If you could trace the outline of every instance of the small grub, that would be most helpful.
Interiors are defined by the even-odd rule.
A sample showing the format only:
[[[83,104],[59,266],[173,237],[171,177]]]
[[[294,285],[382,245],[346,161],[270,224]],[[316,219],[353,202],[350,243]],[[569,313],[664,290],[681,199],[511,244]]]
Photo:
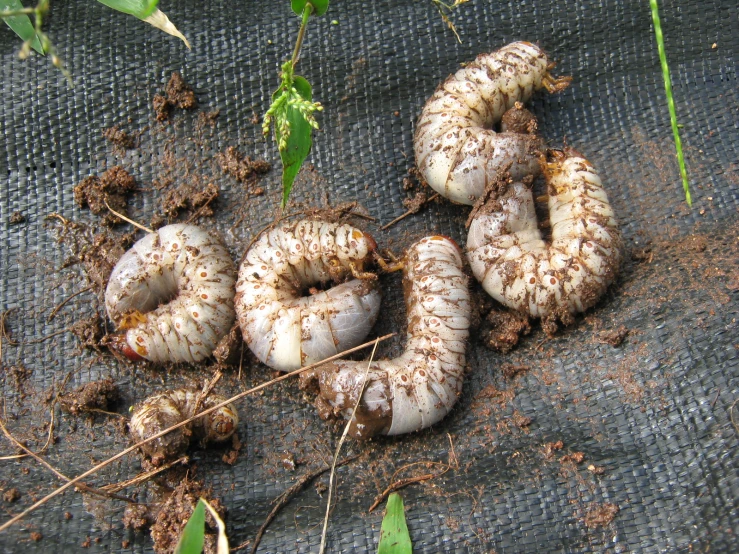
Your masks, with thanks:
[[[596,341],[604,344],[608,344],[614,347],[620,346],[624,341],[630,332],[630,330],[623,325],[622,325],[615,329],[602,331],[596,334]]]
[[[124,149],[132,149],[135,147],[135,143],[134,139],[117,125],[112,126],[103,131],[103,136],[115,146]]]
[[[585,517],[584,522],[588,528],[594,528],[607,526],[612,522],[619,510],[618,506],[612,503],[597,504],[592,503]]]
[[[154,514],[152,514],[150,508],[142,504],[128,504],[125,509],[122,521],[125,528],[128,529],[132,529],[136,531],[148,528],[154,523]]]
[[[156,517],[155,522],[151,528],[151,534],[154,544],[154,549],[157,554],[169,553],[173,551],[178,542],[183,529],[191,515],[199,498],[205,498],[222,519],[225,514],[225,509],[219,500],[212,497],[209,491],[203,490],[202,483],[195,481],[186,478],[178,485],[163,505]],[[215,536],[212,531],[216,529],[216,524],[211,515],[206,513],[206,527],[211,532],[206,532],[204,553],[215,554],[216,550]]]
[[[256,180],[257,176],[267,173],[271,168],[270,164],[263,160],[251,160],[249,156],[244,156],[234,147],[232,146],[227,148],[226,152],[216,154],[215,159],[222,171],[227,174],[244,183],[252,183]]]
[[[5,491],[2,496],[3,500],[8,503],[12,503],[18,500],[22,496],[20,492],[16,488],[12,488]]]
[[[136,181],[122,166],[114,166],[99,177],[92,175],[85,178],[74,188],[74,200],[81,208],[88,207],[93,214],[101,216],[105,225],[111,226],[123,222],[108,210],[108,206],[117,212],[126,215],[127,195],[136,189]]]
[[[77,415],[94,410],[103,410],[107,411],[119,400],[119,394],[115,382],[109,378],[98,381],[88,383],[72,392],[61,396],[59,400],[62,408],[74,415]]]
[[[43,537],[41,533],[37,532],[31,532],[30,535],[31,540],[32,540],[35,542],[39,542]]]
[[[9,224],[11,225],[15,225],[20,224],[26,221],[26,217],[19,211],[14,211],[11,215],[9,219]]]

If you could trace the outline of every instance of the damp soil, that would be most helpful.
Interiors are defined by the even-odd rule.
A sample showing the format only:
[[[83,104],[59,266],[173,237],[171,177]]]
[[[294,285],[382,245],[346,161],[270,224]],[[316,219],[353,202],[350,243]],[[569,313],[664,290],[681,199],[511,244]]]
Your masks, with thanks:
[[[123,130],[117,125],[112,126],[103,130],[103,135],[110,143],[119,148],[126,150],[135,148],[136,144],[134,137]]]
[[[111,213],[111,209],[127,217],[127,200],[129,195],[137,189],[135,178],[121,166],[114,166],[99,176],[93,175],[87,177],[74,187],[74,200],[82,208],[88,208],[92,213],[101,217],[104,225],[111,226],[124,222],[120,218]]]
[[[63,409],[74,415],[78,415],[86,413],[92,413],[98,411],[113,411],[119,399],[119,393],[118,388],[113,379],[108,378],[98,381],[90,382],[71,392],[60,396],[59,401]]]
[[[183,78],[179,72],[175,71],[171,75],[169,80],[165,88],[164,94],[155,94],[152,100],[152,104],[154,111],[156,120],[160,122],[168,121],[174,108],[178,109],[191,110],[196,109],[198,105],[194,90]]]

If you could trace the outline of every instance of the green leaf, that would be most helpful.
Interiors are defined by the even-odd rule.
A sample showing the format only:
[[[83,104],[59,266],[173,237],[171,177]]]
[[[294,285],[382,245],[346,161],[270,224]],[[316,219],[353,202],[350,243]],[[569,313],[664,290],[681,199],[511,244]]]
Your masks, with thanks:
[[[136,17],[143,20],[153,14],[158,5],[159,0],[97,0],[101,3],[113,9]]]
[[[190,46],[188,41],[164,13],[157,9],[159,0],[99,0],[97,1],[113,9],[133,16],[171,35],[181,39],[189,50]]]
[[[401,496],[397,493],[392,493],[389,497],[387,503],[386,512],[382,522],[380,541],[377,554],[412,554],[412,546],[408,530],[405,519],[403,502]]]
[[[328,9],[329,4],[329,0],[291,0],[291,5],[293,11],[296,15],[301,16],[307,4],[311,4],[313,7],[315,15],[320,16],[324,14]]]
[[[5,23],[25,42],[31,40],[31,47],[37,52],[42,55],[46,54],[39,39],[29,16],[27,15],[19,15],[17,16],[9,17],[5,19]],[[24,8],[20,0],[0,0],[0,10],[7,11],[16,11]]]
[[[190,518],[184,528],[177,545],[174,550],[174,554],[201,554],[204,546],[205,522],[205,506],[202,500],[199,500]]]
[[[295,179],[312,146],[312,127],[301,112],[287,103],[286,110],[286,118],[289,123],[289,132],[285,148],[280,148],[280,155],[283,165],[283,189],[282,208],[286,206]],[[312,102],[312,88],[306,79],[295,75],[293,85],[302,99]],[[280,144],[282,133],[279,125],[274,125],[275,137],[278,144]],[[272,98],[273,103],[282,90],[278,90]]]

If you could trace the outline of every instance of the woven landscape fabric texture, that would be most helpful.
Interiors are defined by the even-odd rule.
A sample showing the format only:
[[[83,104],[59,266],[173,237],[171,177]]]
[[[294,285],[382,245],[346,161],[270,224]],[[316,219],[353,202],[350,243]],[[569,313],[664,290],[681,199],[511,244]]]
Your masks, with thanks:
[[[413,135],[421,108],[441,81],[475,56],[519,39],[539,44],[557,63],[554,75],[572,75],[572,85],[559,94],[538,93],[530,104],[542,135],[553,147],[572,146],[590,160],[600,174],[624,235],[624,259],[618,279],[598,304],[550,339],[538,324],[506,355],[486,347],[487,318],[471,331],[463,393],[452,412],[433,428],[406,436],[345,443],[339,458],[359,456],[338,469],[327,535],[327,552],[376,552],[383,509],[367,512],[375,497],[399,478],[439,474],[401,490],[414,552],[739,552],[739,326],[739,97],[736,1],[661,1],[662,25],[693,199],[689,209],[682,189],[648,1],[468,1],[450,13],[460,39],[448,28],[432,0],[332,2],[326,15],[310,21],[297,71],[312,84],[314,98],[324,106],[309,158],[297,179],[288,213],[352,202],[371,219],[352,219],[398,256],[423,235],[443,234],[464,245],[469,208],[437,200],[385,230],[379,228],[406,212],[403,202],[420,190],[403,187],[414,162]],[[81,2],[52,1],[45,28],[70,74],[73,85],[43,57],[17,58],[22,41],[3,25],[0,31],[0,275],[2,421],[8,431],[69,478],[78,475],[130,445],[125,426],[130,406],[165,388],[201,384],[212,376],[207,364],[166,369],[116,360],[107,350],[82,347],[87,323],[106,313],[84,261],[103,220],[75,202],[73,188],[85,178],[121,165],[135,180],[137,189],[128,196],[126,214],[142,224],[171,217],[162,201],[182,184],[219,189],[211,214],[195,214],[198,224],[219,232],[236,262],[262,227],[280,217],[281,180],[279,157],[272,139],[262,137],[261,119],[279,82],[279,66],[292,52],[300,22],[286,0],[263,2],[162,1],[159,6],[190,41],[192,48],[140,21],[88,0]],[[231,447],[189,449],[189,465],[169,480],[196,479],[227,508],[226,524],[232,547],[253,539],[278,497],[302,477],[323,468],[337,447],[342,430],[321,420],[310,398],[292,378],[239,402],[241,450],[226,463]],[[0,535],[0,552],[152,552],[151,535],[123,526],[125,502],[69,491],[47,502]],[[318,552],[328,493],[328,472],[308,482],[277,514],[263,536],[258,552]],[[25,456],[4,435],[0,440],[1,520],[6,521],[64,482],[45,467]],[[382,275],[383,307],[371,337],[399,333],[379,346],[376,357],[394,357],[402,351],[406,315],[400,274]],[[61,408],[56,396],[109,377],[121,397],[106,413],[75,415]],[[276,376],[247,351],[216,385],[216,392],[230,396]],[[174,109],[166,122],[157,122],[152,103],[176,70],[195,91],[195,110]],[[244,183],[222,171],[218,159],[230,147],[273,168],[256,182]],[[127,481],[143,471],[135,452],[85,480],[92,487]],[[118,492],[144,503],[156,502],[167,489],[166,478]],[[116,126],[133,138],[131,148],[112,142],[102,133]],[[472,284],[476,307],[489,304],[477,282]],[[124,223],[111,230],[118,237],[135,229]],[[184,207],[179,221],[194,215]]]

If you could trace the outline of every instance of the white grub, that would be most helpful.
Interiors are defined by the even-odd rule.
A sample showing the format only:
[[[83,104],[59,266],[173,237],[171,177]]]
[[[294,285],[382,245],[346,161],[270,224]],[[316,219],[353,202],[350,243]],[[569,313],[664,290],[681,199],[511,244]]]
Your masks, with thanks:
[[[509,184],[505,193],[492,199],[471,221],[467,243],[467,256],[474,275],[491,296],[506,306],[543,320],[544,329],[550,334],[557,330],[557,319],[566,325],[574,321],[573,314],[583,311],[594,305],[614,279],[621,261],[621,239],[616,220],[599,177],[589,162],[572,150],[564,152],[552,152],[553,160],[546,164],[545,175],[547,181],[551,240],[549,245],[542,238],[537,221],[531,188],[521,183]]]
[[[225,401],[225,397],[215,394],[210,394],[198,402],[201,397],[201,391],[195,389],[181,388],[172,390],[147,398],[135,408],[129,426],[130,432],[134,441],[139,442],[189,418],[195,414]],[[192,439],[198,440],[204,446],[210,443],[219,443],[231,438],[238,425],[238,413],[231,403],[142,446],[141,448],[154,462],[176,457],[186,451]]]
[[[318,392],[316,403],[323,418],[340,416],[349,419],[361,393],[361,399],[350,428],[350,434],[357,438],[367,438],[377,434],[396,435],[419,430],[437,423],[452,409],[462,389],[466,347],[470,317],[470,301],[467,276],[463,273],[461,252],[453,240],[439,236],[423,238],[410,248],[405,258],[404,281],[407,309],[407,341],[404,353],[395,359],[372,362],[363,388],[363,377],[369,362],[339,360],[301,374],[301,386]]]
[[[551,92],[563,90],[571,81],[567,77],[555,79],[548,72],[554,65],[540,48],[528,42],[514,42],[492,53],[479,55],[475,60],[449,77],[437,89],[425,105],[417,123],[414,141],[416,164],[423,177],[434,190],[454,202],[471,205],[484,193],[487,184],[495,180],[504,171],[512,180],[520,180],[529,175],[538,175],[540,171],[538,159],[542,149],[542,142],[537,136],[512,132],[494,132],[493,127],[500,122],[502,115],[518,102],[525,103],[537,89],[546,88]]]
[[[163,227],[138,241],[118,262],[113,270],[106,290],[105,299],[108,316],[123,332],[112,341],[112,346],[133,360],[146,359],[155,362],[198,362],[208,357],[218,343],[230,330],[235,319],[233,304],[235,273],[235,265],[219,238],[196,226],[183,224],[175,224]]]
[[[375,275],[363,273],[377,246],[372,237],[349,225],[309,219],[305,219],[265,232],[249,249],[239,269],[235,303],[238,320],[245,342],[260,361],[277,370],[290,371],[322,360],[361,343],[373,326],[379,312],[381,298]],[[312,290],[313,294],[302,296],[313,287],[325,287],[330,284],[337,285],[322,291]],[[353,275],[361,277],[348,280]]]

